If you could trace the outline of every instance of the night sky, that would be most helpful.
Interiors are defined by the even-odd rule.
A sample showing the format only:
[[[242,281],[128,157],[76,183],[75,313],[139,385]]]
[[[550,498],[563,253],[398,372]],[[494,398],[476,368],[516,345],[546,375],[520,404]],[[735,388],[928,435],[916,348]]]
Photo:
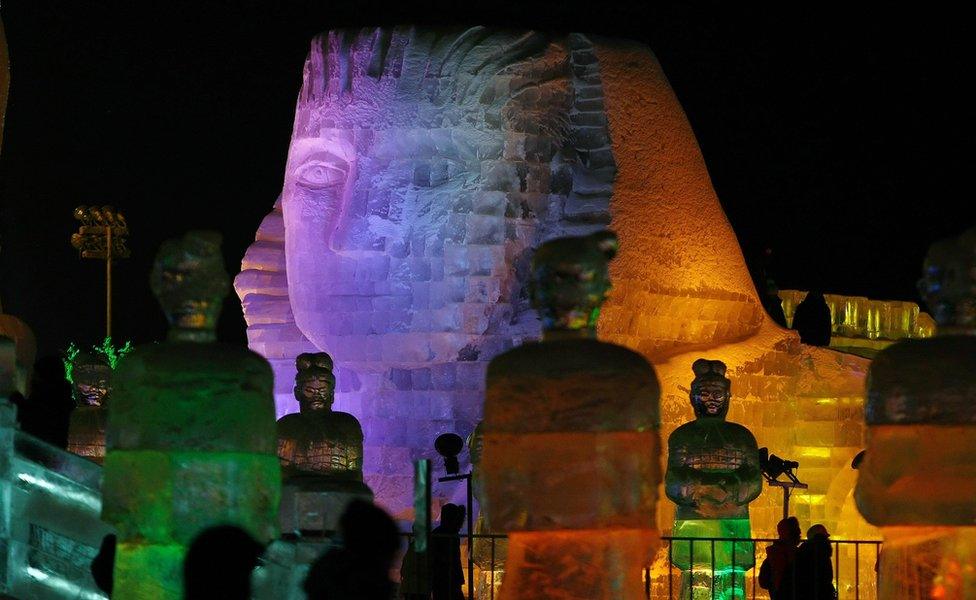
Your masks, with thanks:
[[[148,289],[148,273],[157,244],[190,228],[212,228],[223,232],[226,262],[232,274],[279,191],[305,54],[312,35],[334,27],[400,23],[473,24],[579,31],[636,38],[652,46],[692,124],[720,198],[753,268],[764,248],[773,249],[772,274],[782,288],[821,287],[829,292],[918,301],[915,284],[927,244],[976,224],[976,204],[968,184],[973,65],[967,20],[956,14],[839,13],[819,3],[806,14],[769,4],[699,2],[676,8],[635,8],[623,2],[578,1],[501,3],[489,9],[486,2],[402,2],[393,10],[379,2],[131,2],[8,0],[1,5],[11,59],[12,78],[0,166],[0,291],[5,311],[25,319],[37,333],[42,354],[56,352],[72,341],[87,344],[99,340],[104,330],[104,265],[80,260],[68,240],[78,224],[70,213],[79,204],[113,204],[127,214],[133,258],[116,263],[115,336],[138,343],[164,338],[165,322]],[[246,338],[238,300],[230,296],[218,332],[223,341],[242,342]]]

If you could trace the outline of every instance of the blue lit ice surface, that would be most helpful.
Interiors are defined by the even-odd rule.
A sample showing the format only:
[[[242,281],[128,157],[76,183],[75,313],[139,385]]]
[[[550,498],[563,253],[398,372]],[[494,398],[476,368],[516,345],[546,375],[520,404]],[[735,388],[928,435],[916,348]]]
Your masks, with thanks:
[[[90,564],[97,552],[102,538],[113,531],[100,520],[101,502],[100,486],[101,468],[94,463],[49,445],[16,429],[12,406],[0,397],[0,453],[0,593],[20,598],[100,600],[106,598],[96,587],[90,573]]]

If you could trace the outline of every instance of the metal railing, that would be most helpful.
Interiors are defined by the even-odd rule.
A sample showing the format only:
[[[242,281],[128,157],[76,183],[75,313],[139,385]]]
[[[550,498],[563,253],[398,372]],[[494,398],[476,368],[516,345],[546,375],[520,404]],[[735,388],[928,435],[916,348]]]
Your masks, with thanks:
[[[765,556],[763,547],[777,540],[768,538],[698,538],[662,536],[662,547],[654,564],[643,570],[644,594],[645,599],[663,600],[728,598],[762,600],[769,598],[768,592],[757,583],[760,565]],[[839,600],[875,600],[877,596],[877,568],[881,547],[881,540],[830,540],[833,582]],[[475,552],[478,576],[475,582],[464,581],[465,595],[468,600],[494,600],[504,563],[498,561],[505,551],[498,548],[507,538],[506,534],[482,534],[470,535],[476,546],[482,543],[489,547],[469,548],[463,541],[469,538],[467,534],[449,535],[435,534],[431,537],[451,540],[460,547],[462,566],[468,553]],[[427,562],[415,562],[411,576],[420,591],[413,595],[400,595],[407,599],[428,598],[431,582],[429,556]],[[448,587],[457,587],[452,569],[446,574]],[[728,550],[728,562],[716,560],[717,544],[720,556]],[[413,533],[402,533],[409,546],[413,538]],[[686,566],[685,572],[676,562],[676,548],[679,562]],[[700,552],[698,561],[694,556]]]
[[[764,555],[760,555],[756,545],[770,545],[777,540],[768,538],[698,538],[661,536],[667,558],[660,570],[649,567],[644,570],[645,598],[666,598],[735,598],[764,599],[770,596],[758,583],[758,575]],[[833,584],[839,600],[874,600],[877,595],[877,569],[880,553],[881,540],[830,540]],[[716,544],[727,544],[729,560],[718,565],[720,577],[716,579]],[[684,554],[683,546],[687,546],[688,560],[680,560],[687,568],[683,571],[675,561],[675,546]],[[703,561],[695,561],[696,548],[707,558]],[[715,583],[727,575],[728,582]]]

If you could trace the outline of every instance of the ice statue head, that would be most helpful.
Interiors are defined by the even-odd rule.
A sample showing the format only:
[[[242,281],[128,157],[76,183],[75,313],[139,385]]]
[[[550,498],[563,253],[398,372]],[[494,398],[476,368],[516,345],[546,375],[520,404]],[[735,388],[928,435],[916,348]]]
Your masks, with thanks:
[[[957,237],[940,240],[931,246],[925,259],[923,275],[918,284],[920,293],[943,333],[963,333],[976,334],[976,228],[972,228]]]
[[[731,381],[725,375],[727,367],[723,361],[700,358],[695,361],[692,366],[695,377],[691,385],[690,399],[696,418],[718,418],[724,420],[729,409]]]
[[[80,351],[73,361],[72,376],[73,395],[76,402],[79,406],[103,406],[107,401],[110,391],[110,380],[112,373],[111,367],[92,353]]]
[[[601,307],[610,289],[609,262],[615,255],[618,248],[617,236],[612,231],[603,231],[584,236],[557,238],[541,245],[533,256],[530,280],[530,293],[533,307],[538,311],[544,331],[586,330],[594,331]]]
[[[334,400],[336,381],[333,371],[333,362],[328,353],[304,353],[298,356],[296,360],[297,373],[294,392],[302,413],[321,411],[327,412],[331,410]]]
[[[552,204],[571,189],[567,136],[572,98],[570,65],[565,41],[536,32],[506,32],[477,27],[452,33],[397,28],[392,30],[334,31],[315,40],[305,67],[305,81],[299,99],[281,199],[285,223],[289,297],[298,329],[319,348],[330,351],[341,365],[355,364],[357,373],[451,362],[500,351],[513,337],[507,329],[535,333],[538,325],[530,315],[526,293],[512,267],[524,269],[539,225],[543,225]]]
[[[220,248],[222,237],[219,233],[210,231],[190,231],[180,239],[169,239],[161,245],[156,255],[151,276],[151,287],[165,314],[170,325],[168,338],[173,341],[187,341],[204,342],[216,340],[215,329],[222,306],[222,301],[228,292],[230,281],[224,265]]]

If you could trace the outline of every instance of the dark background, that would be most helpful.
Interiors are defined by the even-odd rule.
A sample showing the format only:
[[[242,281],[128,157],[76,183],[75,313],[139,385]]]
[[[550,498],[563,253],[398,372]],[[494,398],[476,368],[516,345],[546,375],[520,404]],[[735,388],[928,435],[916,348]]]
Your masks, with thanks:
[[[308,39],[328,28],[380,24],[479,24],[589,32],[637,38],[653,47],[692,123],[717,190],[752,268],[757,268],[764,248],[773,249],[772,274],[782,288],[808,288],[887,299],[918,300],[914,285],[928,243],[976,224],[976,210],[968,184],[973,65],[966,19],[954,14],[886,11],[855,13],[818,4],[803,12],[761,3],[687,3],[677,6],[600,2],[403,2],[393,8],[381,2],[136,2],[7,0],[2,7],[11,60],[12,79],[0,169],[2,196],[0,282],[4,310],[25,319],[36,331],[42,352],[55,352],[73,341],[85,344],[99,340],[104,330],[104,265],[99,261],[80,261],[68,240],[77,225],[70,212],[79,204],[111,204],[123,210],[130,222],[132,258],[116,263],[115,337],[140,342],[163,338],[166,324],[148,289],[148,272],[155,249],[162,240],[194,227],[222,230],[226,262],[232,274],[279,191]],[[237,298],[228,298],[218,335],[226,341],[244,341],[244,325]]]

